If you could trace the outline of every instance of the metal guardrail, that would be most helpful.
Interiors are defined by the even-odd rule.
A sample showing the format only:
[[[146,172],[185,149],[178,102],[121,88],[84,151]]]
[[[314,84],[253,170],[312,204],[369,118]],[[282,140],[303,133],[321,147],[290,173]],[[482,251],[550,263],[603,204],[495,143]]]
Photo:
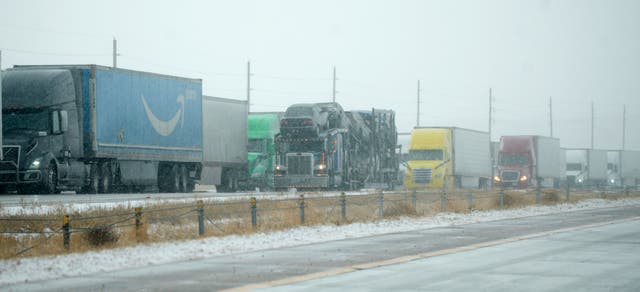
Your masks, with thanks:
[[[199,199],[195,205],[189,204],[171,207],[145,209],[136,207],[130,212],[115,211],[111,214],[102,214],[91,216],[80,214],[65,214],[61,217],[40,217],[28,216],[24,218],[17,216],[0,217],[0,236],[5,238],[14,237],[30,238],[39,236],[47,241],[61,238],[63,251],[72,251],[72,241],[80,240],[75,235],[113,236],[113,232],[121,234],[127,230],[134,229],[135,242],[148,242],[153,233],[166,228],[191,232],[191,238],[235,233],[228,226],[235,226],[242,233],[248,230],[267,230],[291,227],[299,225],[334,223],[339,224],[360,221],[377,220],[385,217],[426,215],[449,211],[463,212],[473,210],[502,208],[544,203],[556,203],[587,198],[598,198],[640,196],[640,192],[627,190],[618,191],[594,190],[545,189],[501,189],[499,190],[467,190],[439,191],[435,190],[388,192],[377,191],[367,194],[347,195],[343,192],[333,196],[298,195],[297,197],[277,198],[251,198],[230,202],[206,202]],[[17,257],[46,244],[43,240],[24,240],[25,244],[14,251],[13,256]]]

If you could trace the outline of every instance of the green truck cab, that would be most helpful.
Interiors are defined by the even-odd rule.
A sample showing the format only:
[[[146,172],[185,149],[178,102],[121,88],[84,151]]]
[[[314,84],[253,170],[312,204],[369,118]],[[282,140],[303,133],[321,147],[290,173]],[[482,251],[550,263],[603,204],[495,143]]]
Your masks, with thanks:
[[[250,113],[248,119],[248,157],[250,181],[249,182],[250,186],[262,189],[274,189],[273,171],[275,166],[274,162],[275,150],[274,138],[280,131],[280,120],[282,113],[274,112],[276,113]]]

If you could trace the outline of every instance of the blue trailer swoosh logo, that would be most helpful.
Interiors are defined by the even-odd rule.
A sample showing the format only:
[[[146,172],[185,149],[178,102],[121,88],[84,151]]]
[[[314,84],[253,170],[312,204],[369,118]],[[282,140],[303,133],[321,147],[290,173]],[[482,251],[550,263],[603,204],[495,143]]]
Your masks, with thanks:
[[[149,107],[144,96],[141,94],[141,98],[146,114],[154,129],[157,133],[163,136],[167,136],[171,134],[175,129],[179,121],[181,122],[181,128],[184,123],[184,110],[185,98],[183,95],[179,95],[176,101],[180,104],[180,108],[178,110],[170,120],[164,121],[156,117],[156,116]]]

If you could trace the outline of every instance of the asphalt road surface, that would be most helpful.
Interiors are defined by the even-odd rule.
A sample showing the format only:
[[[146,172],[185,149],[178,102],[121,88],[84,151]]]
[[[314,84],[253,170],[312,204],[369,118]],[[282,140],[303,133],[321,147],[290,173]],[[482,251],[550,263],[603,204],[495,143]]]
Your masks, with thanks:
[[[328,290],[521,290],[639,290],[640,270],[640,206],[627,206],[565,213],[421,230],[342,240],[253,252],[68,278],[27,283],[0,288],[15,291],[125,291],[158,290],[210,291],[235,288],[242,290],[261,288],[296,291],[313,289]]]

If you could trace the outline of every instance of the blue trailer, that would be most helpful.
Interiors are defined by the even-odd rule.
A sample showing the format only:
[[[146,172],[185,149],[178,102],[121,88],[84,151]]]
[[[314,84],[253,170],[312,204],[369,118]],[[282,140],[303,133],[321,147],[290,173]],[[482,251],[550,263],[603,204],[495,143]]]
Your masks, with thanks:
[[[127,191],[154,189],[166,192],[190,192],[201,176],[203,156],[203,126],[202,84],[200,80],[92,65],[17,66],[5,72],[2,85],[3,107],[4,158],[0,163],[0,192],[16,187],[19,192],[51,193],[66,190],[107,193],[118,190]]]

